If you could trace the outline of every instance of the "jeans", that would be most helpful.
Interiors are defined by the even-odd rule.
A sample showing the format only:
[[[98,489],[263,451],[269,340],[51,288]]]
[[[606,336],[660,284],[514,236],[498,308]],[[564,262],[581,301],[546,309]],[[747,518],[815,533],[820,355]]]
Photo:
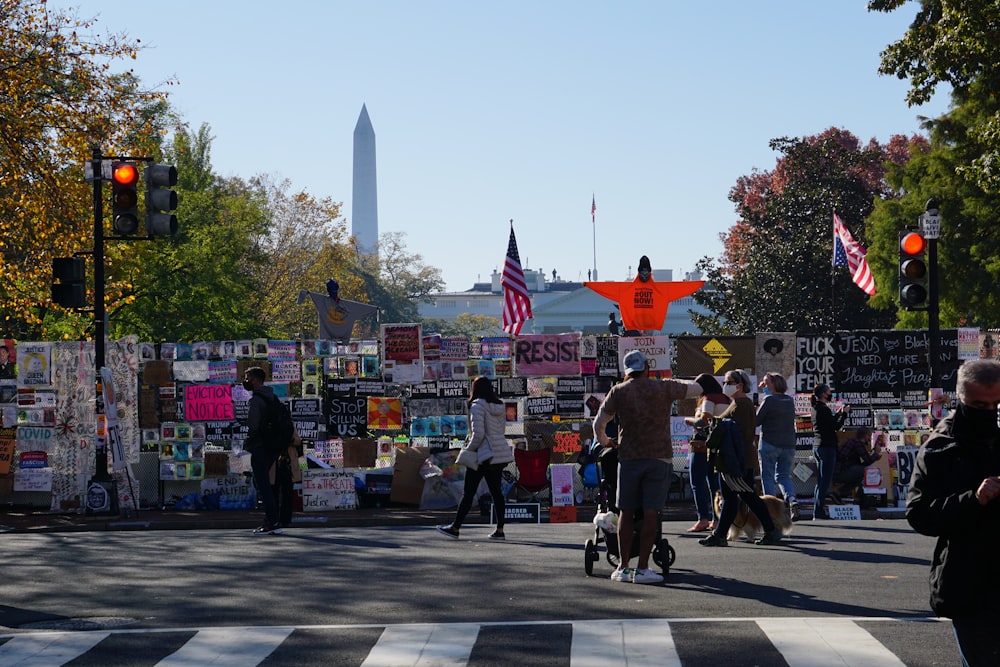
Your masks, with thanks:
[[[698,518],[710,521],[714,519],[714,493],[719,490],[719,475],[711,470],[707,457],[707,453],[689,453],[688,465],[690,476],[690,481]]]
[[[826,508],[825,501],[832,482],[837,455],[837,447],[814,447],[813,454],[817,464],[817,481],[814,498],[814,518],[829,518]]]
[[[1000,619],[995,616],[956,618],[952,620],[962,666],[967,667],[994,667],[1000,663],[1000,641],[997,630]]]
[[[279,519],[277,505],[270,481],[270,469],[277,458],[276,454],[262,450],[258,450],[251,453],[251,467],[258,495],[262,503],[265,514],[264,526],[275,527],[279,525]]]
[[[275,483],[272,488],[278,509],[279,522],[282,527],[287,527],[291,525],[293,513],[294,493],[294,486],[291,463],[285,459],[277,462],[275,466]]]
[[[793,481],[791,477],[791,471],[795,456],[795,447],[777,447],[761,439],[759,449],[762,488],[765,495],[779,496],[783,497],[789,504],[796,504],[797,500]]]

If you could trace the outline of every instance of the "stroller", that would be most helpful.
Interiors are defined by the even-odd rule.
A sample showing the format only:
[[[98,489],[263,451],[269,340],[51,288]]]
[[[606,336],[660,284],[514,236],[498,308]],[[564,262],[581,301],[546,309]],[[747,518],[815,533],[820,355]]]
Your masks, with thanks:
[[[616,450],[610,447],[603,448],[595,441],[592,451],[599,450],[596,457],[596,466],[599,483],[598,492],[598,512],[611,512],[620,517],[620,510],[614,503],[616,498],[618,458]],[[585,543],[585,571],[588,576],[592,576],[594,563],[600,560],[599,547],[602,543],[606,545],[606,560],[614,568],[618,567],[620,560],[617,532],[608,532],[604,527],[596,526],[594,538],[588,538]],[[661,521],[657,521],[657,530],[651,557],[656,566],[660,568],[664,576],[668,574],[670,566],[674,563],[676,553],[662,533]],[[638,554],[642,522],[643,510],[636,510],[634,516],[634,533],[630,553],[634,555]]]

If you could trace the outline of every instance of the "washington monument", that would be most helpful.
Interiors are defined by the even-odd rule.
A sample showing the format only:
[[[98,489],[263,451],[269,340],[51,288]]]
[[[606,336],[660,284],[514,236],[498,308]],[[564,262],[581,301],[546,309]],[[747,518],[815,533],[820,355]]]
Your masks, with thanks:
[[[366,254],[377,253],[378,233],[376,156],[375,134],[365,104],[363,106],[354,131],[352,222],[352,234],[356,239],[359,252]]]

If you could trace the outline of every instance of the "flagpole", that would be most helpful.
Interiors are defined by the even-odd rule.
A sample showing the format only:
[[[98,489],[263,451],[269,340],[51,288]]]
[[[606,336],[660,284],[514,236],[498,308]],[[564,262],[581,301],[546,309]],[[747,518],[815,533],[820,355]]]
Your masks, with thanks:
[[[597,282],[598,276],[596,258],[596,200],[592,193],[592,224],[593,246],[593,269],[592,280]]]
[[[833,236],[834,259],[831,265],[831,317],[834,328],[835,328],[837,324],[835,310],[835,282],[836,260],[836,231],[834,227]],[[834,218],[837,216],[835,208],[833,214]]]

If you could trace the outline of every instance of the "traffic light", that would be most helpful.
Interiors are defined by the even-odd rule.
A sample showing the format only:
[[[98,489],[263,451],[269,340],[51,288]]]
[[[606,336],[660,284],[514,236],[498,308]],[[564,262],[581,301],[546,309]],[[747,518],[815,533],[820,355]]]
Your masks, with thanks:
[[[85,259],[78,257],[52,259],[53,282],[51,286],[52,300],[59,305],[68,308],[81,308],[85,306],[86,298],[86,292],[84,284],[85,276]]]
[[[899,236],[899,302],[901,307],[907,310],[926,310],[928,299],[927,279],[928,267],[925,255],[927,247],[927,241],[921,233],[914,231],[900,231]]]
[[[168,188],[177,185],[177,170],[173,165],[151,164],[145,168],[146,196],[146,232],[149,237],[168,235],[174,235],[178,230],[178,224],[176,216],[172,212],[177,208],[178,200],[177,192]]]
[[[137,189],[139,177],[138,169],[135,164],[123,162],[113,164],[112,171],[113,213],[112,217],[114,230],[122,235],[127,236],[135,234],[138,230],[139,224],[138,201]]]

